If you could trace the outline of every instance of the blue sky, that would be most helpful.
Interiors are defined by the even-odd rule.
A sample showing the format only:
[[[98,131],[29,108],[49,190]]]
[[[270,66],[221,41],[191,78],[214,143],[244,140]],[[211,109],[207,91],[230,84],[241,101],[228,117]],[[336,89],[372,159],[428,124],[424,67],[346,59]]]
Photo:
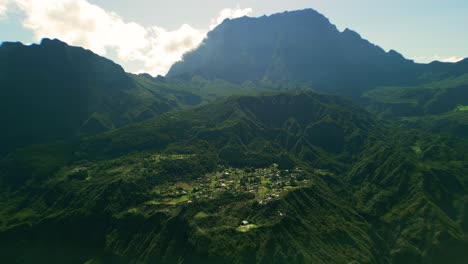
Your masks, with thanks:
[[[409,1],[397,0],[390,1],[368,0],[235,0],[174,0],[168,1],[144,0],[0,0],[0,41],[21,41],[25,43],[37,42],[44,37],[59,38],[73,45],[83,46],[99,54],[110,58],[123,65],[128,72],[148,72],[154,75],[165,73],[173,62],[179,60],[184,52],[194,48],[200,43],[208,31],[225,18],[233,18],[245,15],[257,16],[290,10],[313,8],[325,15],[341,30],[347,27],[359,32],[363,37],[387,50],[394,49],[406,56],[419,62],[428,62],[434,60],[455,61],[468,56],[468,0],[413,0]]]

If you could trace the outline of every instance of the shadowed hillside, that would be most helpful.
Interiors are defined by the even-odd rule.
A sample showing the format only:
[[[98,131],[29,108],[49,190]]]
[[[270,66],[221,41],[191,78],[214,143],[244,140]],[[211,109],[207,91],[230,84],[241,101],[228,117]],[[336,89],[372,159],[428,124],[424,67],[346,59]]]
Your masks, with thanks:
[[[44,39],[40,45],[25,46],[20,43],[3,43],[0,50],[0,121],[9,127],[0,131],[0,156],[17,147],[75,136],[79,134],[100,132],[122,126],[131,122],[143,120],[187,104],[195,104],[199,102],[198,98],[190,93],[159,88],[141,76],[129,75],[118,65],[87,50],[70,46],[57,40]]]

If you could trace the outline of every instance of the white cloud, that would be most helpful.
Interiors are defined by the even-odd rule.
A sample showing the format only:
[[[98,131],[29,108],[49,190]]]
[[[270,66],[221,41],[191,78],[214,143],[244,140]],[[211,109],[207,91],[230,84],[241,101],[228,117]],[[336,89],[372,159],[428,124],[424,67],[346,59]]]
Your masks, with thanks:
[[[33,31],[36,41],[45,38],[57,38],[73,45],[82,46],[104,56],[110,51],[115,51],[118,57],[118,61],[122,63],[125,68],[125,63],[138,62],[143,66],[136,72],[148,72],[153,75],[166,74],[172,64],[177,61],[182,59],[183,54],[197,47],[206,36],[207,32],[221,23],[227,18],[235,18],[250,14],[253,9],[223,9],[219,14],[218,18],[212,20],[209,29],[197,29],[185,24],[173,32],[157,26],[144,27],[134,22],[128,22],[118,15],[107,11],[96,5],[91,4],[86,0],[13,0],[21,11],[25,13],[24,27]],[[9,0],[0,0],[0,15],[4,3]]]
[[[460,61],[464,59],[464,57],[456,56],[442,56],[435,54],[437,55],[429,56],[416,57],[413,59],[417,62],[424,63],[429,63],[434,61],[447,62],[455,63]]]
[[[9,1],[10,0],[0,0],[0,19],[4,19],[6,16],[7,9]]]
[[[226,8],[221,11],[216,19],[212,19],[211,25],[209,29],[212,30],[226,19],[231,18],[229,19],[242,17],[250,15],[253,11],[253,9],[252,8],[248,8],[242,9],[238,8],[234,9]]]
[[[458,62],[464,59],[465,58],[457,56],[454,56],[450,57],[438,57],[435,59],[443,62],[451,62],[453,63]]]
[[[142,52],[140,60],[144,61],[146,68],[154,75],[165,75],[173,63],[182,59],[183,54],[197,47],[201,43],[205,36],[203,31],[192,28],[190,25],[185,24],[175,31],[168,31],[159,27],[153,27],[148,29],[147,38],[149,42],[149,46],[146,50]]]

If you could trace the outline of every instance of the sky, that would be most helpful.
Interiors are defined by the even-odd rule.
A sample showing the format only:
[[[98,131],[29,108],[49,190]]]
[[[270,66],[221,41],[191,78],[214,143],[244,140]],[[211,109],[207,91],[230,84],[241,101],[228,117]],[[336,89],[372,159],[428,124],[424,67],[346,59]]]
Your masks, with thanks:
[[[387,50],[393,49],[418,62],[429,62],[434,60],[456,62],[468,56],[468,0],[462,0],[287,0],[130,0],[0,0],[0,42],[9,41],[20,41],[26,44],[37,43],[43,38],[57,38],[71,45],[84,47],[98,54],[109,58],[122,65],[126,71],[137,73],[147,72],[154,76],[166,74],[172,64],[182,58],[183,54],[197,47],[205,37],[207,33],[227,18],[268,15],[289,10],[312,8],[323,14],[341,30],[348,28],[358,32],[362,37]]]

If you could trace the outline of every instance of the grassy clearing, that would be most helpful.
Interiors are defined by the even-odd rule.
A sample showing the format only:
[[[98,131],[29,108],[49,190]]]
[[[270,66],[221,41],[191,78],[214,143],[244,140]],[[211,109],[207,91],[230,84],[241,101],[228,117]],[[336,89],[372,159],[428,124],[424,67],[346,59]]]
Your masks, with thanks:
[[[411,148],[415,153],[419,155],[422,154],[422,151],[420,147],[416,146],[412,146]]]
[[[250,225],[240,226],[237,228],[236,227],[236,231],[241,232],[243,233],[248,232],[251,230],[258,228],[258,226],[254,224],[248,224]]]
[[[123,174],[131,172],[132,168],[133,167],[127,166],[118,166],[120,167],[115,167],[108,170],[106,171],[110,174],[115,175],[119,174]]]
[[[190,192],[193,188],[194,187],[187,182],[178,182],[174,185],[177,187],[179,187],[185,190],[190,190]]]
[[[159,200],[153,200],[145,202],[145,204],[150,205],[176,205],[185,202],[189,201],[190,199],[188,195],[185,195],[180,197],[174,198],[166,198]]]
[[[193,157],[194,156],[196,155],[191,154],[190,155],[186,154],[158,154],[160,153],[152,155],[149,159],[147,159],[157,163],[161,161],[162,160],[181,160]]]
[[[459,106],[457,106],[456,111],[468,111],[468,104],[467,106],[461,105]]]
[[[209,217],[209,215],[202,211],[201,211],[196,214],[194,216],[195,219],[202,219],[208,217]]]
[[[130,208],[132,209],[128,209],[127,212],[133,214],[138,214],[140,212],[138,208]]]

